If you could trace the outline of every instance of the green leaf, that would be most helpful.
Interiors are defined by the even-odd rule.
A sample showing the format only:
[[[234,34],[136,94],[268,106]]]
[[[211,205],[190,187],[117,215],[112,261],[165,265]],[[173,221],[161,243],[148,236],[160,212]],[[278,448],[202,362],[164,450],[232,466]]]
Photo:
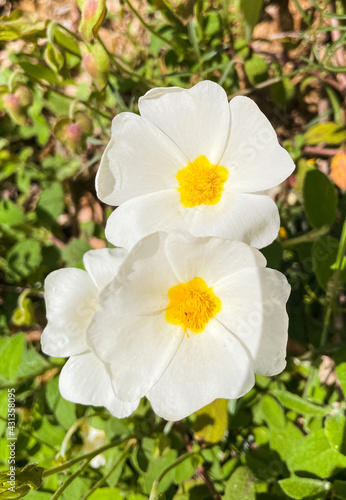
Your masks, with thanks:
[[[34,80],[45,81],[49,83],[58,84],[62,83],[58,77],[53,70],[46,66],[39,64],[33,64],[26,61],[19,61],[18,64],[24,71],[28,76],[34,78]]]
[[[343,392],[346,397],[346,348],[338,351],[334,354],[334,360],[336,364],[336,370],[339,381]]]
[[[0,378],[10,381],[15,381],[16,379],[18,370],[20,365],[25,344],[25,334],[16,334],[9,338],[3,337],[0,338]]]
[[[38,201],[36,210],[39,217],[41,219],[45,222],[53,222],[63,213],[64,207],[64,192],[62,187],[60,183],[50,183],[42,192]]]
[[[328,440],[334,449],[338,451],[344,455],[346,455],[346,419],[344,415],[341,411],[334,412],[328,416],[325,421],[325,433]]]
[[[322,478],[326,478],[339,472],[346,467],[346,457],[333,449],[326,436],[324,428],[319,430],[312,432],[294,445],[291,449],[291,453],[287,461],[290,469],[294,471],[301,472],[310,473]]]
[[[83,268],[83,256],[85,252],[91,249],[91,247],[86,241],[79,239],[72,239],[68,245],[62,250],[62,256],[66,263],[70,267],[78,267]]]
[[[57,43],[65,49],[75,55],[80,56],[81,56],[79,46],[75,39],[71,36],[64,30],[57,27],[54,31],[54,38]]]
[[[246,61],[244,67],[247,76],[251,84],[254,86],[264,81],[268,78],[268,68],[267,64],[263,58],[257,54],[252,54],[251,58]]]
[[[327,290],[328,283],[334,272],[332,266],[336,261],[339,244],[338,240],[328,235],[319,238],[313,243],[312,250],[312,265],[319,285],[325,290]],[[342,275],[346,277],[346,272],[343,270]]]
[[[224,435],[228,427],[228,412],[227,410],[228,400],[224,399],[218,399],[196,412],[196,419],[193,425],[193,428],[196,438],[211,443],[216,443],[220,441]]]
[[[0,224],[7,224],[10,226],[14,226],[22,223],[24,219],[24,214],[22,210],[9,199],[2,199],[0,202]]]
[[[42,372],[46,368],[48,369],[49,366],[45,359],[37,352],[33,346],[29,344],[27,348],[23,350],[21,361],[21,363],[18,369],[17,375],[18,379],[24,378],[38,374]]]
[[[102,488],[98,489],[91,494],[89,498],[89,500],[124,500],[124,498],[121,492],[122,491],[117,488],[111,488],[105,487],[107,488]]]
[[[32,272],[36,270],[40,263],[41,259],[41,249],[38,241],[32,239],[28,239],[17,243],[10,249],[6,256],[7,259],[8,269],[6,269],[6,273],[11,280],[19,280],[24,277],[29,276]]]
[[[60,394],[58,376],[49,381],[46,391],[46,398],[49,406],[55,415],[59,423],[67,430],[73,425],[76,419],[75,404],[68,401],[63,398]]]
[[[307,172],[305,177],[303,189],[304,203],[306,215],[309,223],[313,228],[319,228],[325,225],[332,225],[336,218],[337,195],[333,186],[325,174],[316,169]]]
[[[283,78],[281,81],[277,82],[270,86],[270,93],[275,105],[280,109],[285,108],[289,102],[294,96],[295,92],[295,89],[291,82],[290,78]]]
[[[262,398],[262,402],[261,407],[263,416],[265,420],[268,424],[271,427],[279,429],[283,429],[286,423],[284,413],[282,409],[278,403],[270,396],[267,395]]]
[[[139,481],[145,494],[149,494],[151,490],[152,484],[157,478],[161,472],[174,462],[176,458],[177,454],[176,450],[170,450],[167,454],[161,457],[152,459],[150,460],[147,471],[142,475]],[[165,491],[173,480],[174,476],[174,468],[170,472],[165,475],[163,479],[160,483],[159,492]]]
[[[285,407],[295,411],[296,412],[305,415],[323,416],[331,412],[329,407],[321,407],[309,401],[303,399],[299,396],[295,394],[286,391],[280,390],[274,390],[270,393],[277,398]]]
[[[346,132],[345,128],[335,123],[331,122],[317,124],[310,128],[305,134],[305,143],[309,145],[316,145],[322,143],[333,145],[338,145],[342,143],[346,138]]]
[[[241,0],[241,9],[243,14],[246,39],[249,41],[251,38],[252,32],[258,21],[261,13],[263,4],[263,0]]]
[[[292,477],[278,481],[283,491],[290,497],[294,499],[299,500],[324,499],[331,488],[331,484],[327,481],[322,481],[314,479],[298,477],[299,476],[292,476]]]
[[[226,484],[223,500],[238,500],[242,499],[251,500],[256,500],[255,484],[255,480],[250,469],[244,466],[240,466],[235,470]]]
[[[0,19],[0,40],[14,40],[22,38],[44,35],[45,25],[46,23],[42,21],[37,21],[35,14],[19,10],[15,10],[8,16],[2,16]]]

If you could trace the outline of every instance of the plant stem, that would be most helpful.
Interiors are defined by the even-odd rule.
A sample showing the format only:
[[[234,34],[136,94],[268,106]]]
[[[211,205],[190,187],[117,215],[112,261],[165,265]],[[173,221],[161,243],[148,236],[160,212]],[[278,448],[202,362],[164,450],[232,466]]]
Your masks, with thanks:
[[[75,478],[79,476],[88,465],[91,459],[86,459],[81,465],[76,472],[69,477],[68,478],[56,491],[54,495],[51,498],[51,500],[57,500],[65,490],[72,482]]]
[[[346,252],[346,222],[345,220],[343,227],[336,260],[336,270],[331,280],[331,289],[328,295],[327,300],[327,305],[324,318],[324,324],[321,336],[320,343],[320,347],[323,347],[325,345],[327,338],[330,320],[332,312],[337,291],[339,286],[339,282],[340,274],[345,256]]]
[[[147,30],[166,44],[173,48],[174,48],[171,42],[160,34],[158,33],[152,28],[150,26],[141,16],[132,5],[130,1],[131,0],[125,0],[125,2],[133,13],[139,20]]]
[[[123,453],[122,453],[108,473],[105,475],[98,481],[96,483],[90,490],[82,499],[83,500],[87,500],[95,490],[97,490],[109,477],[119,465],[127,456],[131,451],[134,446],[136,445],[137,441],[134,439],[128,442]]]
[[[90,460],[99,454],[112,448],[118,446],[123,443],[136,437],[133,434],[123,438],[115,441],[101,447],[93,451],[76,458],[72,459],[57,467],[44,471],[42,477],[44,478],[57,473],[64,471],[68,469],[77,463],[83,460]]]
[[[297,237],[282,241],[281,244],[283,248],[290,248],[295,246],[298,244],[312,242],[316,241],[319,237],[325,235],[329,228],[326,226],[322,226],[322,227],[318,229],[314,229],[303,235]]]
[[[157,491],[159,487],[161,481],[164,477],[164,476],[178,465],[187,459],[193,456],[194,455],[199,454],[199,451],[191,451],[193,452],[188,452],[183,455],[182,455],[174,462],[161,472],[157,479],[153,482],[149,498],[149,500],[156,500],[157,496]]]

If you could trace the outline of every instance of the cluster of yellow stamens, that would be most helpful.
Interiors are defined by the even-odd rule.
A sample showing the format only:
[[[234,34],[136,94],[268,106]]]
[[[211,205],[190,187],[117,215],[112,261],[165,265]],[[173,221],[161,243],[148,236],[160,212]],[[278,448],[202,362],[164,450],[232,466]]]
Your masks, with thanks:
[[[180,196],[181,203],[187,208],[198,206],[203,204],[208,205],[212,205],[216,204],[220,201],[222,194],[224,185],[228,177],[228,171],[225,167],[211,164],[205,155],[199,157],[182,169],[178,171],[177,178],[180,187],[178,189]]]
[[[211,287],[208,287],[204,280],[199,277],[194,277],[191,281],[171,287],[168,292],[169,304],[166,310],[166,320],[172,324],[182,326],[188,336],[188,332],[197,333],[202,333],[210,319],[214,317],[221,309],[221,301],[214,293]]]

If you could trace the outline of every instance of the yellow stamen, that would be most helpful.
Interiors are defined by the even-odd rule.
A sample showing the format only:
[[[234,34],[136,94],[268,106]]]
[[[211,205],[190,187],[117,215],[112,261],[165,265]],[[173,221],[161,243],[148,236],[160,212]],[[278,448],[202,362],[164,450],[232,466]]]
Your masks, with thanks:
[[[198,157],[184,168],[178,171],[177,178],[180,186],[178,189],[180,196],[181,203],[187,208],[198,206],[203,204],[208,205],[212,205],[216,204],[220,201],[222,194],[224,185],[228,177],[228,171],[225,167],[211,164],[205,155]]]
[[[165,314],[166,320],[172,324],[182,326],[187,336],[189,331],[193,333],[202,333],[210,319],[214,317],[221,309],[221,301],[214,293],[211,287],[208,287],[204,280],[199,277],[194,277],[191,281],[171,287],[168,292],[168,297],[170,301]]]

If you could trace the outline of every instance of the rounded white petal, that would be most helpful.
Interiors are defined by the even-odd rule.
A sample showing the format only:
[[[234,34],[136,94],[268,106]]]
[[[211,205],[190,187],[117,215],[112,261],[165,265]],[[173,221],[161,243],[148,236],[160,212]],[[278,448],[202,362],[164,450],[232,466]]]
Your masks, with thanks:
[[[159,379],[173,357],[182,340],[184,334],[182,329],[170,324],[166,321],[164,313],[152,316],[136,316],[136,304],[129,304],[126,311],[118,311],[115,304],[113,310],[103,309],[95,314],[89,326],[87,335],[89,344],[100,359],[109,367],[112,377],[113,389],[118,398],[124,401],[134,401],[144,396]]]
[[[68,268],[55,271],[49,274],[45,281],[45,298],[48,323],[41,338],[42,351],[51,356],[62,357],[78,354],[88,349],[85,338],[86,329],[92,316],[98,308],[98,303],[97,298],[98,290],[87,273],[80,269]]]
[[[215,320],[211,320],[204,331],[200,334],[185,335],[181,344],[173,359],[159,381],[149,392],[147,396],[150,401],[155,412],[160,416],[168,420],[180,420],[208,404],[218,398],[238,398],[248,392],[254,385],[253,367],[245,350],[230,332]]]
[[[228,239],[241,241],[257,248],[262,248],[268,245],[277,237],[280,226],[280,219],[278,210],[276,204],[269,196],[256,194],[231,193],[225,192],[221,201],[223,203],[217,211],[208,210],[204,205],[203,210],[197,211],[189,230],[193,234],[197,236],[217,236]]]
[[[168,293],[169,288],[178,284],[179,282],[167,258],[165,250],[165,243],[168,233],[156,232],[144,238],[136,244],[120,268],[117,276],[101,294],[100,299],[103,308],[111,311],[114,307],[116,301],[118,314],[129,313],[136,315],[143,315],[156,314],[165,310],[169,302]]]
[[[129,416],[138,406],[139,400],[130,403],[119,400],[115,395],[112,386],[110,374],[108,373],[104,364],[90,351],[79,355],[70,357],[62,369],[59,380],[59,387],[61,395],[66,399],[75,403],[87,405],[100,406],[104,406],[109,410],[111,414],[119,418],[123,418]]]
[[[226,94],[222,87],[211,81],[204,81],[187,90],[177,88],[169,89],[160,88],[151,90],[139,99],[139,109],[141,115],[156,125],[173,140],[192,162],[199,156],[205,155],[213,165],[218,163],[224,151],[230,127],[230,114]]]
[[[194,209],[187,209],[182,206],[180,202],[180,193],[176,190],[167,190],[160,192],[149,194],[127,201],[115,210],[108,219],[106,229],[106,237],[111,243],[130,249],[142,238],[156,231],[172,231],[178,229],[188,229],[194,216]]]
[[[247,268],[262,267],[266,266],[266,260],[262,254],[257,250],[241,242],[212,237],[197,238],[186,232],[180,231],[168,234],[166,242],[166,251],[167,257],[176,275],[181,282],[186,282],[191,280],[197,276],[203,277],[209,286],[229,275],[237,273]]]
[[[122,248],[116,248],[112,249],[104,248],[103,249],[91,250],[85,253],[83,257],[83,260],[85,268],[99,290],[105,287],[116,275],[120,266],[128,252]]]
[[[230,170],[228,182],[236,192],[256,192],[269,189],[283,182],[293,171],[295,166],[288,152],[279,144],[276,133],[269,121],[254,102],[249,97],[237,96],[230,101],[231,125],[227,146],[219,163]]]
[[[98,197],[106,203],[117,206],[129,199],[148,193],[176,187],[177,183],[176,175],[177,171],[187,166],[188,162],[187,158],[170,138],[151,122],[135,114],[126,112],[118,115],[113,119],[111,139],[102,157],[96,180],[96,186]]]
[[[221,323],[240,341],[253,360],[254,372],[264,375],[275,375],[281,372],[286,364],[285,358],[286,354],[288,323],[288,318],[285,307],[290,291],[290,287],[284,275],[276,270],[259,268],[244,270],[236,275],[227,277],[214,285],[212,289],[222,302],[222,309],[215,318]]]

